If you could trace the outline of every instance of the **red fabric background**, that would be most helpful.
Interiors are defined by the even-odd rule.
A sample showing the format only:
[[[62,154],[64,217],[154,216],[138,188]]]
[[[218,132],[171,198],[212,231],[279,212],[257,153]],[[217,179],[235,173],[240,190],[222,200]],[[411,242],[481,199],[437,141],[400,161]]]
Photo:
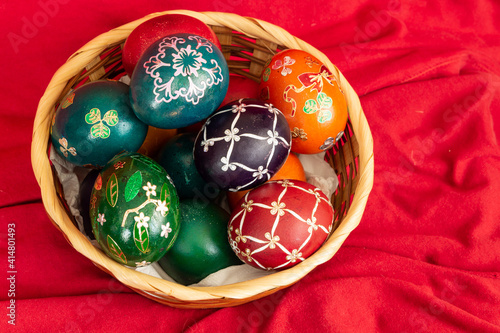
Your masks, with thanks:
[[[330,3],[303,1],[246,2],[238,0],[196,1],[129,1],[31,0],[2,2],[0,26],[2,82],[0,93],[0,159],[2,170],[0,180],[1,304],[0,331],[72,332],[150,330],[201,332],[264,331],[372,332],[377,331],[420,332],[429,331],[500,332],[500,151],[497,139],[500,129],[500,7],[495,0],[477,0],[458,6],[452,1],[415,1],[410,4],[396,0]],[[188,9],[200,11],[227,11],[262,19],[281,26],[324,52],[341,70],[359,95],[374,136],[375,184],[361,222],[332,260],[316,269],[294,286],[255,302],[227,309],[181,310],[161,305],[134,293],[98,269],[87,259],[72,249],[46,216],[30,162],[31,131],[37,105],[52,75],[73,52],[97,35],[150,13],[171,9]],[[7,324],[7,225],[15,223],[16,257],[16,327]]]

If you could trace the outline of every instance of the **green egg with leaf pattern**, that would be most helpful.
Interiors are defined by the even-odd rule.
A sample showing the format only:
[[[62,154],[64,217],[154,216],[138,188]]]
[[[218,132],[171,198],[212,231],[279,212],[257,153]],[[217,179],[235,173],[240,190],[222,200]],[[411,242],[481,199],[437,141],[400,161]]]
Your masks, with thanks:
[[[122,153],[111,160],[104,168],[95,181],[90,200],[90,217],[94,235],[101,248],[109,257],[122,264],[134,267],[145,266],[157,261],[171,248],[178,234],[180,225],[179,200],[176,190],[166,171],[157,163],[147,156],[137,153]]]

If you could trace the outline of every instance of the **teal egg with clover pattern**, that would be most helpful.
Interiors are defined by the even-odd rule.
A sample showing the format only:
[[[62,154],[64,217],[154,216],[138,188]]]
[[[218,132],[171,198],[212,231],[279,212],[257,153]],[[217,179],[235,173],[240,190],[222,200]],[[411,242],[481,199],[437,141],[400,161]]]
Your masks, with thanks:
[[[219,48],[209,40],[198,35],[186,33],[180,33],[165,36],[149,46],[139,60],[132,75],[130,85],[130,96],[132,106],[138,118],[149,125],[164,129],[171,129],[185,127],[196,123],[206,118],[220,106],[227,92],[229,84],[229,70],[225,59]]]
[[[64,158],[75,165],[102,168],[115,155],[124,151],[137,151],[141,146],[147,134],[148,126],[137,118],[130,105],[128,85],[121,82],[108,80],[99,80],[84,84],[68,93],[62,100],[56,111],[51,128],[51,140],[55,150]]]
[[[178,235],[180,224],[179,199],[174,186],[165,170],[157,163],[147,156],[137,153],[122,153],[111,160],[100,173],[95,180],[90,199],[90,218],[94,235],[102,249],[109,257],[122,264],[134,267],[145,266],[157,261],[171,248]]]

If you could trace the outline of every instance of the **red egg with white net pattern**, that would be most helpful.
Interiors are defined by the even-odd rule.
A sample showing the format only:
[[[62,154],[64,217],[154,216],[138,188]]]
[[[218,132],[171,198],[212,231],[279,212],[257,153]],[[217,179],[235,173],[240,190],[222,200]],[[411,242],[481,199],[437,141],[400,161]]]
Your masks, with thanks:
[[[327,238],[332,229],[334,213],[333,208],[327,196],[318,188],[306,182],[295,180],[280,180],[266,183],[250,191],[240,200],[238,205],[232,212],[228,228],[228,239],[233,250],[242,261],[255,267],[266,270],[281,270],[294,266],[303,261],[320,248]]]

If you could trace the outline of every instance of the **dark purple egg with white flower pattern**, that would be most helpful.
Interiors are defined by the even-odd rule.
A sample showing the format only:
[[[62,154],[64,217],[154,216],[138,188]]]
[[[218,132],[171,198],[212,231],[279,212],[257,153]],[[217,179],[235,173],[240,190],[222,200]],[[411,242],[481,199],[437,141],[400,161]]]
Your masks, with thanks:
[[[234,191],[247,190],[255,187],[269,180],[281,167],[287,158],[290,151],[291,137],[291,131],[284,115],[277,109],[271,105],[255,99],[240,99],[240,100],[228,103],[211,116],[207,120],[197,136],[194,148],[194,159],[196,167],[205,180],[214,183],[224,190]]]

